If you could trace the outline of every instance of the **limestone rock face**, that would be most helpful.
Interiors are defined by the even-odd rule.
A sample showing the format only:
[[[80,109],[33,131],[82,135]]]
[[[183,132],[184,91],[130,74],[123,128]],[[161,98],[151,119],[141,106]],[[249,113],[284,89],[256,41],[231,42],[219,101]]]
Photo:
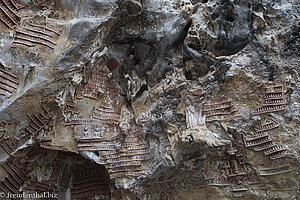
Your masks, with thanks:
[[[300,70],[299,2],[295,0],[260,1],[230,0],[0,0],[0,197],[12,198],[7,194],[42,194],[48,192],[46,197],[59,199],[146,200],[190,200],[241,199],[266,200],[273,199],[296,200],[299,194]]]

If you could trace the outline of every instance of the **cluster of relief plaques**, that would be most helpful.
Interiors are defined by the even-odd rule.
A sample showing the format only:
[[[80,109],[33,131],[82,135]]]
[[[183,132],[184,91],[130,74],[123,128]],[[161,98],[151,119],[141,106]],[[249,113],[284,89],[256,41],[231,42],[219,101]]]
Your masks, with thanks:
[[[15,31],[15,36],[11,47],[23,46],[28,47],[33,47],[37,44],[41,45],[54,49],[56,45],[56,43],[53,38],[56,36],[59,36],[60,33],[56,30],[48,27],[42,24],[38,24],[30,23],[27,25],[25,25],[17,27]]]
[[[78,115],[79,114],[78,110],[75,105],[74,100],[74,99],[71,94],[72,93],[68,92],[65,99],[64,108],[64,113],[65,113],[67,118],[71,118],[70,117],[75,115],[76,114]]]
[[[261,169],[259,170],[260,176],[268,176],[280,174],[285,173],[291,172],[292,170],[290,166],[288,165],[285,165],[281,166],[273,168],[267,168]]]
[[[240,181],[247,182],[246,180],[249,179],[249,174],[255,173],[254,169],[252,168],[250,164],[246,162],[246,153],[240,145],[236,145],[236,147],[228,150],[227,155],[221,163],[222,174],[222,178],[217,178],[216,174],[213,174],[211,178],[207,177],[203,174],[205,182],[209,185],[214,185],[216,186],[224,184],[224,180],[220,181],[225,177],[227,183],[233,184],[232,192],[234,197],[244,196],[246,191],[248,190],[247,187],[239,183]],[[187,127],[192,129],[205,124],[204,122],[219,121],[224,121],[240,115],[234,105],[232,99],[224,96],[220,98],[214,98],[205,104],[196,106],[191,105],[186,108],[186,117]],[[263,151],[265,155],[270,157],[272,160],[281,158],[286,156],[286,146],[284,145],[275,144],[269,134],[269,130],[279,127],[279,121],[270,117],[265,117],[261,122],[253,127],[253,134],[246,136],[245,134],[243,137],[244,146],[255,151]],[[287,102],[285,97],[286,89],[284,85],[273,85],[267,88],[267,93],[265,96],[265,102],[261,108],[251,110],[252,115],[260,114],[284,110]],[[260,169],[260,175],[265,176],[274,175],[289,172],[292,170],[289,165],[286,165],[273,168]],[[192,96],[201,96],[201,90],[193,90]],[[247,180],[250,185],[252,181]]]
[[[246,191],[248,190],[247,188],[247,184],[252,184],[256,183],[256,174],[253,168],[247,161],[247,155],[242,145],[237,143],[235,146],[227,150],[227,156],[225,156],[222,162],[222,173],[223,177],[229,181],[232,185],[233,187],[232,192],[234,197],[237,197],[244,196]]]
[[[12,28],[19,24],[21,18],[18,13],[19,10],[25,7],[24,6],[19,0],[1,0],[0,3],[0,19],[8,28]]]
[[[25,182],[29,171],[25,169],[26,161],[20,158],[10,157],[2,166],[8,175],[0,182],[0,191],[2,191],[8,193],[17,194],[19,193],[19,189]]]
[[[243,136],[245,147],[251,148],[255,151],[264,151],[264,154],[269,156],[271,160],[272,159],[276,159],[281,158],[286,156],[285,151],[287,146],[275,144],[272,140],[272,139],[269,135],[269,130],[279,127],[278,120],[276,120],[270,117],[265,117],[261,122],[260,124],[253,127],[253,135],[251,136]]]
[[[45,182],[40,182],[36,179],[34,180],[30,180],[27,184],[26,186],[28,186],[25,188],[31,191],[37,192],[38,193],[47,192],[49,191],[49,187],[50,187],[49,183],[44,181]]]
[[[14,38],[11,47],[15,48],[16,47],[34,47],[38,44],[44,46],[54,49],[57,44],[56,41],[61,32],[52,27],[47,21],[47,19],[43,18],[38,19],[38,18],[28,20],[24,18],[21,21],[22,17],[19,12],[19,10],[27,7],[18,0],[0,0],[0,21],[4,24],[9,28],[14,30]],[[33,0],[33,5],[41,5],[47,2],[47,0]]]
[[[96,65],[93,69],[90,77],[87,83],[80,89],[76,90],[76,98],[79,99],[85,98],[98,99],[100,93],[102,96],[102,103],[94,111],[92,117],[86,118],[77,116],[70,118],[66,125],[71,125],[78,144],[78,151],[90,151],[98,153],[101,164],[105,165],[111,178],[127,177],[140,176],[143,172],[142,161],[147,159],[147,148],[143,143],[140,128],[132,123],[128,131],[121,130],[120,125],[119,127],[122,103],[119,99],[121,90],[117,83],[113,82],[109,77],[109,69],[104,65]],[[73,110],[73,105],[69,101],[69,110]],[[125,139],[123,136],[125,133]]]
[[[32,148],[28,151],[26,150],[25,154],[16,156],[10,156],[0,167],[4,170],[6,174],[2,174],[2,179],[0,183],[0,191],[2,192],[14,194],[19,194],[26,189],[27,191],[38,192],[48,192],[50,188],[50,184],[46,181],[41,181],[37,180],[37,177],[33,177],[31,173],[32,171],[32,161],[36,159],[39,155],[38,148]]]
[[[95,69],[100,69],[100,73],[94,70],[90,78],[88,82],[81,92],[81,97],[96,99],[99,92],[104,94],[101,105],[94,110],[92,117],[86,118],[78,117],[79,113],[75,105],[74,100],[70,92],[67,93],[63,107],[63,111],[67,116],[65,125],[72,127],[73,133],[78,144],[78,151],[89,151],[96,152],[99,157],[100,162],[106,167],[111,178],[132,177],[138,176],[144,173],[142,165],[142,161],[148,159],[148,152],[147,147],[144,143],[140,127],[131,122],[129,128],[125,130],[121,130],[120,125],[119,127],[122,102],[119,99],[121,89],[118,85],[110,80],[108,76],[109,70],[105,67],[96,66]],[[7,137],[7,123],[3,121],[3,127],[0,131],[1,135],[0,145],[8,154],[12,154],[32,136],[39,144],[39,146],[52,149],[52,139],[50,122],[54,122],[55,112],[51,106],[49,100],[55,100],[52,96],[42,100],[42,112],[35,114],[28,114],[29,124],[17,134],[15,136],[16,124],[9,123],[15,126],[10,132],[11,137]],[[72,193],[76,198],[86,194],[94,188],[95,193],[99,185],[91,185],[91,187],[86,187],[79,183],[75,183]],[[38,191],[44,190],[48,187],[47,183],[37,182],[33,180],[27,183],[27,189]],[[99,77],[99,73],[106,78]],[[101,85],[96,81],[101,80]],[[79,182],[84,180],[79,177]],[[91,175],[85,179],[87,181]],[[84,184],[91,184],[87,182]],[[6,188],[4,191],[8,191]]]
[[[101,63],[94,66],[92,70],[91,76],[88,81],[83,87],[79,87],[76,91],[76,97],[77,99],[81,99],[84,97],[92,98],[93,99],[97,99],[99,93],[105,94],[106,96],[112,100],[115,100],[120,95],[121,91],[121,89],[118,84],[109,78],[110,71],[109,70],[105,65],[106,64]]]
[[[29,114],[28,117],[30,119],[30,123],[29,124],[25,129],[26,131],[34,137],[37,137],[42,130],[46,128],[50,120],[52,119],[53,115],[50,109],[50,108],[45,105],[42,104],[43,111],[41,113],[37,114]]]
[[[106,164],[109,172],[112,178],[125,177],[134,177],[143,174],[142,162],[148,158],[148,153],[147,146],[143,142],[141,135],[141,131],[139,127],[135,126],[132,126],[128,133],[125,137],[125,139],[120,148],[120,149],[109,152],[100,152],[100,156],[106,160]]]
[[[249,186],[258,183],[258,177],[253,167],[249,164],[245,150],[242,144],[236,143],[230,148],[229,148],[223,156],[221,160],[217,158],[201,160],[201,165],[203,165],[200,170],[190,169],[184,169],[176,170],[172,175],[168,174],[169,179],[161,181],[155,180],[156,181],[148,180],[147,183],[148,187],[143,192],[142,197],[145,199],[165,199],[169,200],[174,199],[180,199],[181,193],[195,189],[210,187],[215,187],[228,188],[234,197],[243,197],[247,191]]]
[[[109,176],[105,167],[94,163],[85,159],[79,155],[74,153],[58,151],[59,152],[51,151],[46,151],[36,147],[32,147],[29,149],[23,150],[20,155],[14,156],[10,156],[5,162],[0,165],[0,171],[5,172],[1,175],[0,188],[0,192],[15,194],[20,194],[24,192],[43,194],[43,192],[55,194],[62,190],[66,190],[70,187],[71,199],[78,199],[96,196],[103,200],[107,200],[111,198],[110,190],[111,192]],[[67,184],[62,181],[66,176],[69,176],[72,181]],[[69,174],[65,174],[67,169]],[[49,158],[44,158],[45,155]],[[43,163],[43,166],[39,165]]]
[[[214,98],[209,101],[198,108],[197,106],[192,108],[191,106],[187,108],[187,113],[191,115],[197,114],[201,121],[205,115],[205,122],[220,121],[226,121],[232,118],[241,116],[240,115],[231,98],[223,96],[219,98]],[[286,89],[285,85],[272,85],[267,88],[265,98],[265,102],[261,108],[252,109],[250,113],[253,115],[285,110],[285,108],[287,103],[285,93],[286,93]],[[193,121],[190,120],[188,115],[187,116],[188,127],[189,126],[193,127],[195,123],[199,124],[199,122]],[[193,91],[195,94],[192,93],[193,96],[198,96],[197,91]]]
[[[119,113],[114,111],[114,109],[111,104],[104,104],[99,108],[95,112],[92,118],[86,118],[76,117],[72,118],[68,124],[74,126],[73,130],[75,133],[75,137],[78,142],[78,147],[79,151],[105,151],[114,150],[118,146],[120,146],[121,133],[118,126],[119,119],[111,114],[117,115]],[[101,109],[102,111],[101,115],[99,115]],[[109,117],[112,116],[112,118]]]
[[[214,98],[209,101],[209,102],[205,104],[189,105],[185,110],[186,114],[186,118],[187,128],[194,129],[200,126],[204,126],[205,122],[220,121],[227,121],[235,117],[239,117],[240,115],[237,108],[235,106],[232,99],[225,96],[223,96],[219,98]],[[202,90],[203,89],[196,89],[191,91],[190,92],[192,96],[201,96]]]
[[[13,154],[17,149],[17,148],[21,146],[26,142],[32,137],[42,144],[40,145],[44,144],[51,143],[51,136],[48,135],[49,131],[49,123],[52,119],[54,115],[52,110],[50,106],[46,105],[48,104],[47,100],[43,100],[42,104],[42,112],[37,114],[29,114],[27,115],[30,122],[29,123],[26,127],[22,129],[16,134],[16,127],[17,123],[11,122],[2,122],[2,124],[7,124],[4,126],[4,130],[6,133],[10,132],[9,137],[7,136],[8,134],[1,139],[0,140],[0,144],[3,149],[9,154]],[[14,129],[10,129],[8,132],[8,126],[10,125],[14,125]]]
[[[17,76],[12,73],[9,69],[5,67],[1,64],[0,65],[0,95],[2,95],[6,97],[10,97],[14,91],[15,92],[18,88],[19,84],[19,80]]]
[[[287,90],[286,89],[285,85],[280,85],[272,85],[267,88],[266,95],[264,96],[265,102],[262,106],[263,107],[252,109],[251,111],[251,115],[255,115],[260,114],[273,112],[285,110],[286,106],[287,103],[285,94]]]
[[[235,106],[232,99],[225,96],[223,96],[219,98],[214,98],[212,99],[207,103],[203,105],[203,107],[202,111],[206,118],[206,122],[217,121],[226,121],[231,119],[232,118],[240,116],[239,112],[238,114],[238,110]]]

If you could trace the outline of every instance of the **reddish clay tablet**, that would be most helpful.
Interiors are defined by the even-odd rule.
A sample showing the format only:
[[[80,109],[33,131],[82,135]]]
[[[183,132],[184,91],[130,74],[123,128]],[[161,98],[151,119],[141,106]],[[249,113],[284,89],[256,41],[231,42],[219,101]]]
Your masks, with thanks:
[[[112,58],[107,62],[107,66],[111,72],[112,71],[115,70],[118,66],[119,64],[117,60],[113,58]]]

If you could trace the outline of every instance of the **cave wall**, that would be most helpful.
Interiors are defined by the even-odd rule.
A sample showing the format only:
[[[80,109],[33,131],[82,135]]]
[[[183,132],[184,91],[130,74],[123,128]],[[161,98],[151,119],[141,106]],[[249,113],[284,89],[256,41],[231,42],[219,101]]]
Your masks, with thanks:
[[[250,1],[236,0],[0,0],[0,183],[0,193],[49,192],[56,194],[58,199],[111,199],[142,200],[179,199],[185,200],[214,199],[296,199],[299,195],[300,70],[299,61],[299,2],[294,0]]]

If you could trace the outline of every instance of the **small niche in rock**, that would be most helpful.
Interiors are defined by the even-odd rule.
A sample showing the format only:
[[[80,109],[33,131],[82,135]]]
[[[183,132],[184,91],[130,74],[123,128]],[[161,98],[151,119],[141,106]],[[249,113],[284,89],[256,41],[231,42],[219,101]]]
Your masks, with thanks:
[[[258,4],[254,4],[252,7],[252,10],[258,12],[263,12],[265,10],[263,4],[259,3],[256,3]]]
[[[250,9],[252,7],[251,3],[248,3],[248,8]]]
[[[141,61],[137,58],[134,58],[134,65],[138,65],[140,62]]]
[[[295,36],[299,36],[299,32],[293,32],[292,35]]]
[[[186,71],[185,74],[186,79],[189,80],[193,80],[193,76],[191,71]]]
[[[135,98],[137,98],[142,95],[144,91],[148,90],[148,88],[146,84],[145,84],[141,86],[140,90],[136,93]]]
[[[187,80],[197,80],[198,77],[202,77],[203,76],[209,72],[209,69],[207,68],[196,68],[198,69],[193,69],[189,71],[187,71],[185,72],[185,76]]]
[[[184,41],[187,36],[188,32],[191,35],[195,35],[196,37],[197,33],[189,28],[191,28],[192,21],[190,20],[186,25],[184,29],[179,36],[178,39],[175,40],[173,44],[174,47],[180,47],[180,46]]]
[[[235,19],[231,16],[227,16],[226,19],[226,21],[233,22]]]
[[[223,0],[220,2],[222,6],[223,5],[227,2],[227,1],[228,0]]]
[[[268,66],[267,69],[269,72],[268,80],[271,81],[275,80],[274,79],[274,76],[275,70],[274,66]]]
[[[212,13],[211,18],[213,20],[217,19],[219,17],[219,13],[215,12],[216,13]]]
[[[202,49],[202,47],[199,42],[196,38],[192,38],[187,45],[188,47],[194,50],[198,50],[201,51]]]
[[[207,0],[191,0],[191,3],[194,5],[200,3],[206,3],[209,1]]]

